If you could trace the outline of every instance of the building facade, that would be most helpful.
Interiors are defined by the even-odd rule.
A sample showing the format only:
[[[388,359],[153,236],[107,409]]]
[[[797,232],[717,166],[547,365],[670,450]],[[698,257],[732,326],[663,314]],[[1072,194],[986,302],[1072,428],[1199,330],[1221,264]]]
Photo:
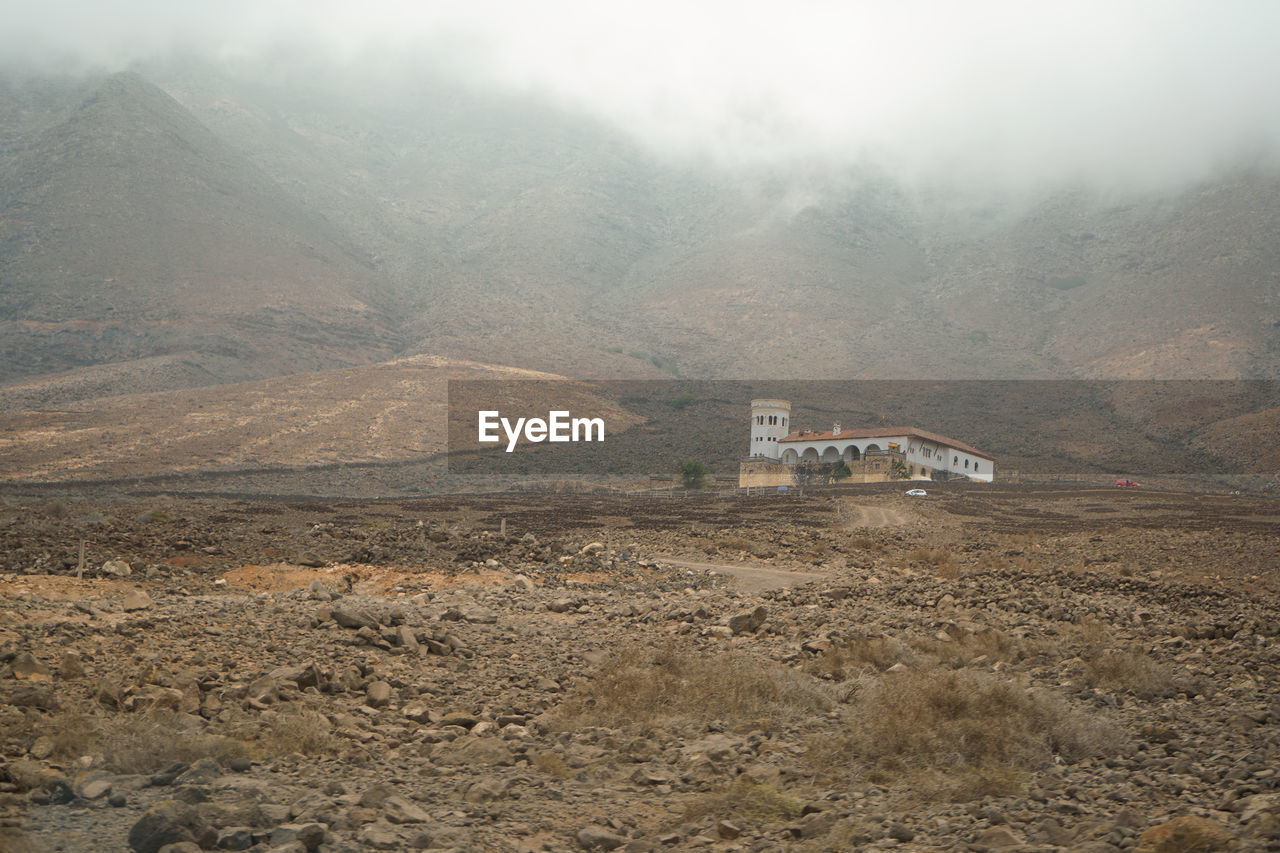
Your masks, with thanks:
[[[866,429],[844,429],[838,422],[828,431],[796,428],[792,422],[789,400],[759,399],[751,403],[750,453],[740,465],[739,486],[788,486],[801,484],[796,474],[817,465],[833,465],[842,462],[850,469],[850,482],[875,482],[898,479],[913,480],[939,480],[959,478],[988,482],[994,480],[995,458],[962,442],[915,427],[901,427]]]

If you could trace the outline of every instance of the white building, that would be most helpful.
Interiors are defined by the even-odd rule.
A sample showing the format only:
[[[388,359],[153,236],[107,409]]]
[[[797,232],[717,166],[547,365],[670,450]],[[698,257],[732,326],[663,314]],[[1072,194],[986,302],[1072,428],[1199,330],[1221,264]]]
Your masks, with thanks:
[[[740,467],[740,485],[787,485],[794,482],[795,465],[802,462],[832,464],[842,461],[850,468],[852,482],[866,482],[899,479],[931,480],[961,477],[991,483],[995,469],[994,457],[957,440],[914,427],[900,427],[865,429],[845,429],[837,422],[829,431],[798,429],[792,424],[789,400],[757,399],[751,403],[751,444],[749,456]]]

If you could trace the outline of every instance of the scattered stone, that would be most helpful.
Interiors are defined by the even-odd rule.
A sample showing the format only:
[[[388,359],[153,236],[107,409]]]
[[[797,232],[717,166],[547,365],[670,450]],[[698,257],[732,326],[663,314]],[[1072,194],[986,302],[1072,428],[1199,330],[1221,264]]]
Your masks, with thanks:
[[[578,831],[577,836],[578,843],[586,850],[613,850],[625,844],[625,839],[615,833],[610,829],[597,825],[589,825]]]
[[[59,677],[65,680],[72,680],[84,677],[85,674],[79,653],[73,650],[68,650],[63,653],[59,667]]]
[[[379,680],[370,683],[367,688],[365,701],[368,706],[374,708],[379,708],[384,707],[389,704],[392,694],[392,688],[390,684],[384,681]]]
[[[23,652],[14,658],[11,664],[13,674],[16,679],[36,681],[50,680],[52,676],[51,669],[36,659],[30,652]]]
[[[109,560],[104,563],[101,568],[102,575],[103,574],[119,578],[131,577],[132,571],[128,562],[121,560]]]
[[[208,758],[202,758],[195,762],[191,767],[175,778],[173,784],[182,785],[202,785],[210,783],[220,778],[224,775],[222,768],[215,760]]]
[[[763,605],[759,605],[753,611],[737,614],[729,619],[728,626],[734,635],[738,635],[746,633],[754,633],[763,625],[768,616],[768,609]]]
[[[382,850],[398,850],[404,843],[403,838],[395,828],[384,821],[376,821],[364,826],[357,835],[357,840],[365,849]]]
[[[377,622],[367,611],[351,606],[337,606],[332,609],[331,616],[336,623],[344,628],[353,629],[367,628],[374,631],[379,627]]]
[[[475,803],[487,803],[503,798],[509,786],[505,780],[494,777],[490,777],[478,781],[469,786],[465,792],[463,798],[466,802]]]
[[[234,826],[220,829],[216,845],[218,849],[237,851],[250,849],[254,844],[254,831],[251,827],[239,826]]]
[[[32,759],[41,760],[48,758],[54,751],[55,745],[51,737],[43,735],[36,738],[28,750],[28,754]]]
[[[300,843],[309,851],[313,851],[324,843],[328,828],[325,824],[316,822],[306,823],[285,824],[277,827],[272,831],[268,842],[272,848],[292,843]]]
[[[137,853],[158,853],[164,846],[183,842],[194,843],[199,848],[212,847],[216,844],[217,834],[195,809],[169,800],[155,805],[142,815],[129,831],[128,838],[129,848]]]
[[[916,833],[910,828],[898,822],[894,822],[889,827],[887,833],[888,837],[903,843],[910,843],[915,837]]]
[[[385,798],[381,805],[385,818],[393,824],[421,823],[430,821],[431,817],[424,809],[405,797],[394,795]]]
[[[456,711],[447,713],[440,718],[439,723],[440,726],[459,726],[466,729],[470,729],[476,725],[479,721],[478,717],[469,713]]]
[[[45,799],[48,804],[58,805],[69,803],[76,799],[76,794],[69,780],[64,777],[58,777],[50,782],[45,789]]]
[[[91,774],[73,786],[77,796],[90,801],[100,799],[109,795],[113,792],[113,781],[109,774],[101,772]]]
[[[1016,835],[1008,826],[998,825],[982,830],[977,837],[977,843],[986,847],[998,849],[1003,849],[1021,847],[1025,845],[1025,841]]]
[[[1138,840],[1137,853],[1181,853],[1185,851],[1196,851],[1200,853],[1210,853],[1230,849],[1236,838],[1224,825],[1212,819],[1193,815],[1179,817],[1146,830]]]
[[[794,824],[787,828],[791,835],[797,838],[815,838],[828,834],[837,822],[838,816],[831,812],[813,812],[804,816]]]
[[[122,607],[126,612],[130,612],[152,608],[153,604],[152,600],[146,592],[135,588],[125,595],[122,603]]]
[[[418,653],[420,645],[413,631],[407,626],[402,625],[395,629],[395,633],[397,644],[405,648],[412,653]]]
[[[3,701],[14,707],[25,707],[51,711],[57,710],[59,706],[53,686],[46,684],[23,684],[9,691]],[[0,702],[1,708],[4,702]]]

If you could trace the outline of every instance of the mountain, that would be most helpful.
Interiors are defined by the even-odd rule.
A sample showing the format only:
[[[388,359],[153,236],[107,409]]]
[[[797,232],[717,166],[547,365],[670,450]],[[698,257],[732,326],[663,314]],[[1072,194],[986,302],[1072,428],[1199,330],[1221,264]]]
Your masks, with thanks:
[[[269,375],[306,368],[365,362],[390,352],[389,312],[379,301],[369,259],[320,215],[289,196],[275,181],[218,138],[161,90],[131,73],[108,78],[62,120],[11,144],[0,186],[4,215],[0,223],[0,362],[10,378],[77,366],[188,351],[204,356],[229,355],[248,372]]]
[[[0,412],[29,435],[43,420],[23,413],[89,412],[116,419],[139,394],[162,413],[184,389],[261,386],[288,403],[315,375],[359,402],[372,365],[422,357],[524,368],[577,378],[920,379],[1277,379],[1280,361],[1280,174],[1259,164],[1157,195],[1066,188],[1002,200],[949,197],[940,188],[908,187],[868,167],[727,170],[653,153],[608,124],[525,94],[498,94],[436,78],[377,87],[364,78],[238,72],[221,66],[173,63],[100,78],[0,78]],[[1178,421],[1179,404],[1136,387],[1124,393],[1131,428],[1221,460],[1225,443],[1275,421],[1272,397],[1208,412],[1192,425]],[[346,450],[320,453],[357,458],[361,432],[353,427]],[[320,459],[305,443],[292,443],[301,465]],[[1254,468],[1265,453],[1252,447],[1236,463]],[[73,454],[76,441],[63,435],[57,446]]]
[[[405,346],[411,351],[520,363],[574,375],[655,375],[651,361],[692,376],[859,377],[1271,377],[1280,369],[1280,259],[1272,236],[1280,222],[1280,175],[1260,167],[1160,195],[1065,190],[980,206],[905,188],[870,170],[720,172],[689,162],[658,159],[606,125],[525,97],[486,94],[438,82],[408,91],[360,92],[330,81],[307,85],[170,69],[156,72],[189,110],[374,252],[388,285],[406,298]]]

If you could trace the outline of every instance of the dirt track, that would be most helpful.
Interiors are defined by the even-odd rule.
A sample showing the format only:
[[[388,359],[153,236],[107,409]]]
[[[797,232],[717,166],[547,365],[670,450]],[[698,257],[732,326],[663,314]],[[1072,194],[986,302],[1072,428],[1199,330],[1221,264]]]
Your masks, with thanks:
[[[745,592],[758,593],[770,590],[781,589],[825,579],[830,576],[822,573],[779,570],[769,566],[716,563],[691,562],[659,556],[655,558],[676,567],[693,569],[711,574],[720,574],[731,578],[734,587]]]

